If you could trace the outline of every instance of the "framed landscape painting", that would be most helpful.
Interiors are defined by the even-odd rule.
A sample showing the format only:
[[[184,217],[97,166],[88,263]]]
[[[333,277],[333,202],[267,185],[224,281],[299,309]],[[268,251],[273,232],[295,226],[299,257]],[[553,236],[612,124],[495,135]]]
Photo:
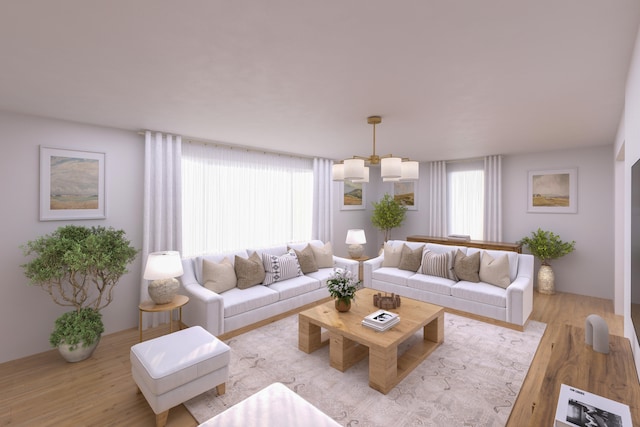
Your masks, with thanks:
[[[348,181],[342,182],[341,203],[341,210],[364,210],[366,206],[365,189],[363,183],[355,183]]]
[[[40,147],[40,221],[54,220],[105,219],[105,154],[101,153],[44,147]]]
[[[577,168],[569,169],[547,170],[537,171],[529,171],[528,184],[528,212],[537,213],[577,213]]]
[[[392,195],[395,200],[407,207],[408,210],[417,210],[417,182],[413,181],[400,181],[392,183]]]

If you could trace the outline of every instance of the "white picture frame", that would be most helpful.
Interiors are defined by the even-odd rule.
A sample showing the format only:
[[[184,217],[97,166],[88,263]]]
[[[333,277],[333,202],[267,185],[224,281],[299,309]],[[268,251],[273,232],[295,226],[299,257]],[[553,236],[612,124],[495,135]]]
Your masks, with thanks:
[[[528,178],[527,207],[527,212],[532,213],[577,213],[578,209],[577,190],[577,168],[567,168],[565,169],[539,170],[528,171]]]
[[[41,221],[64,220],[99,219],[106,219],[105,192],[105,153],[54,148],[40,146],[40,210],[39,217]]]
[[[349,181],[342,181],[340,187],[341,189],[340,194],[340,210],[366,210],[366,188],[364,183],[356,183]]]
[[[391,183],[391,194],[394,200],[398,201],[402,204],[409,210],[418,210],[418,198],[417,194],[418,186],[418,181],[397,181]]]

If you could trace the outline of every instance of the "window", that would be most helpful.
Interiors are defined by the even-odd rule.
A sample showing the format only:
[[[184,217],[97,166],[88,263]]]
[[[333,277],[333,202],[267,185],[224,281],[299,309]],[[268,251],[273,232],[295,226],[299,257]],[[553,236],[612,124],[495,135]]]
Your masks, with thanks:
[[[468,235],[475,240],[484,240],[483,228],[484,220],[484,164],[482,159],[475,161],[447,163],[447,188],[448,234]]]
[[[313,160],[191,142],[183,145],[182,156],[183,224],[182,248],[183,256],[193,256],[211,252],[224,252],[250,247],[263,247],[284,242],[310,240],[312,227]]]

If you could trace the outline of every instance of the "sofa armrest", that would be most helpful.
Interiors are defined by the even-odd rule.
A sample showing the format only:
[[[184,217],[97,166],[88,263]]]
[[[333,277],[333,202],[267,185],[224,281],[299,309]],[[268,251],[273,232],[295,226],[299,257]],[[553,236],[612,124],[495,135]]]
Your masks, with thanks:
[[[217,336],[224,333],[224,300],[220,295],[202,286],[195,277],[194,267],[195,259],[183,259],[183,276],[180,277],[181,287],[185,295],[189,297],[189,303],[183,309],[183,320],[186,325],[191,326],[200,325],[213,335]]]
[[[522,326],[526,323],[533,309],[533,256],[528,254],[520,254],[518,264],[518,275],[514,281],[507,288],[507,298],[506,302],[507,314],[507,322],[513,323]]]
[[[373,271],[381,267],[384,259],[383,255],[379,256],[363,262],[364,287],[372,288],[372,275]]]
[[[334,262],[334,268],[341,268],[352,273],[356,277],[358,277],[359,271],[359,262],[355,260],[336,256],[334,254],[333,258]]]

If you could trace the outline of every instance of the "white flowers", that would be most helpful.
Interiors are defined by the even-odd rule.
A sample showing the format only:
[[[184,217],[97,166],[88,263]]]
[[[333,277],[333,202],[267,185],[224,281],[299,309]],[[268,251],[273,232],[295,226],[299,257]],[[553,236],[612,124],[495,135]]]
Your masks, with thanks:
[[[342,269],[334,269],[334,273],[332,275],[327,281],[327,286],[330,294],[333,298],[346,300],[349,301],[355,298],[356,291],[360,282],[351,271],[349,271]]]

